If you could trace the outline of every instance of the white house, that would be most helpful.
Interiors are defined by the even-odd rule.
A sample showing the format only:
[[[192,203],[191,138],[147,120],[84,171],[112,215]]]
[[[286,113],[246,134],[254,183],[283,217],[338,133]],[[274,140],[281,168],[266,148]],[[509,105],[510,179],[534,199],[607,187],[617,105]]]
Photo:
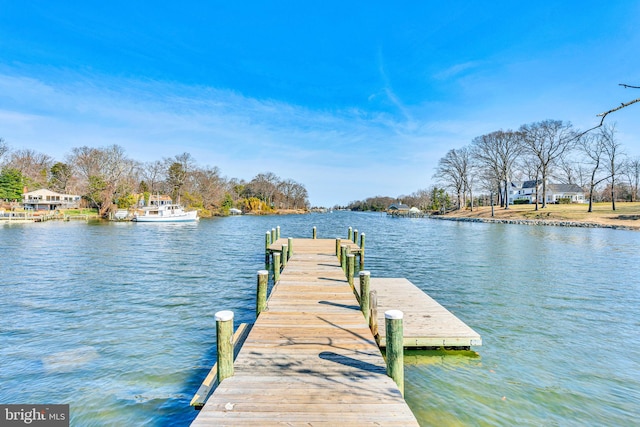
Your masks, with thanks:
[[[588,201],[582,188],[575,184],[548,184],[547,189],[547,203],[557,203],[563,199],[568,199],[570,203],[584,203]]]
[[[570,203],[583,203],[587,202],[584,191],[577,184],[558,184],[548,183],[546,190],[546,203],[558,203],[562,200],[568,199]],[[536,197],[536,186],[537,188],[538,203],[542,203],[542,181],[531,180],[522,182],[512,182],[510,187],[509,196],[509,204],[514,204],[515,201],[521,200],[525,201],[519,203],[535,203]]]
[[[81,196],[77,195],[59,193],[46,189],[41,189],[29,192],[25,192],[22,196],[22,202],[25,209],[42,210],[52,210],[61,209],[78,208],[81,200]]]
[[[169,205],[173,203],[172,198],[167,195],[153,194],[149,194],[148,206],[158,206]],[[145,207],[145,199],[143,194],[136,194],[138,201],[138,207]]]

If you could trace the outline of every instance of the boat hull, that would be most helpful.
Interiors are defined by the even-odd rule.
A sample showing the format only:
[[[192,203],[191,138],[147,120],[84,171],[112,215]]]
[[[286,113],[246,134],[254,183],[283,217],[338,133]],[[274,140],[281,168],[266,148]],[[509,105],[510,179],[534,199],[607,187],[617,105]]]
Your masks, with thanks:
[[[132,221],[139,222],[151,222],[155,223],[160,222],[191,222],[198,221],[197,211],[190,211],[186,212],[181,209],[177,209],[173,210],[161,210],[159,211],[155,210],[156,213],[152,214],[147,212],[143,215],[135,215]]]

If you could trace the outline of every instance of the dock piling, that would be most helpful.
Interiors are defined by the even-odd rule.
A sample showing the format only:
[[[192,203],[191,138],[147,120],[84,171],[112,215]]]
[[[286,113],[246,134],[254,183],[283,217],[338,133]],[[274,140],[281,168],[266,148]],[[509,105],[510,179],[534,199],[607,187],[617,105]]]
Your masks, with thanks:
[[[354,282],[355,262],[355,255],[350,253],[348,254],[347,255],[347,276],[348,282],[354,292],[355,292]]]
[[[377,291],[373,290],[369,293],[370,312],[369,323],[370,329],[374,337],[379,335],[378,331],[377,316],[377,306],[378,308],[377,299]]]
[[[354,228],[350,227],[348,229],[348,240],[352,240],[353,238],[353,229]]]
[[[340,254],[340,263],[342,268],[346,273],[346,257],[348,252],[347,251],[348,246],[344,244],[341,244],[340,249],[341,249]]]
[[[271,230],[271,242],[274,243],[275,243],[277,239],[276,234],[276,230],[277,229],[273,228]]]
[[[360,302],[361,310],[365,318],[367,325],[369,324],[370,308],[370,271],[359,271],[360,287]]]
[[[269,262],[269,248],[272,242],[271,241],[271,233],[268,231],[267,230],[265,237],[265,264],[268,264]]]
[[[279,239],[280,237],[280,226],[277,226],[276,229],[276,239]]]
[[[233,341],[233,321],[234,315],[233,311],[220,311],[215,314],[217,338],[217,347],[218,369],[217,373],[218,377],[218,382],[220,383],[227,378],[233,376],[234,372],[233,361],[233,354],[234,350]]]
[[[312,230],[312,237],[314,240],[317,239],[317,229],[315,225]]]
[[[404,397],[404,367],[403,356],[404,352],[403,341],[403,312],[399,310],[389,310],[385,312],[385,323],[387,344],[386,349],[387,375],[392,378],[399,388]]]
[[[282,247],[281,252],[281,256],[282,268],[286,267],[288,259],[288,249],[286,244],[283,244]]]
[[[365,248],[365,247],[365,233],[360,234],[360,249],[359,253],[360,267],[361,270],[364,269]]]
[[[353,243],[356,243],[357,245],[358,235],[358,230],[356,229],[354,229],[353,234]]]
[[[266,270],[259,270],[257,274],[257,287],[256,310],[256,318],[266,307],[266,302],[269,272]]]
[[[290,237],[288,239],[288,249],[287,258],[290,259],[293,255],[293,239],[294,238]]]
[[[341,239],[337,237],[336,240],[336,249],[335,254],[339,259],[341,256],[340,252],[341,246]]]
[[[273,255],[273,268],[274,284],[278,282],[280,280],[281,262],[281,254],[278,252],[274,252]]]

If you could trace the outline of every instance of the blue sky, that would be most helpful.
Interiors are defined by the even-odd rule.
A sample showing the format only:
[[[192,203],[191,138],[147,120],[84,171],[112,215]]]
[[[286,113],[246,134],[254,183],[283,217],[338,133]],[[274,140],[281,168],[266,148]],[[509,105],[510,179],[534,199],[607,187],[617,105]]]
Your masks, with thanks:
[[[121,145],[132,158],[149,162],[189,151],[200,165],[218,166],[224,176],[250,180],[256,173],[269,171],[305,184],[312,204],[330,206],[377,195],[397,196],[430,186],[437,161],[450,149],[468,145],[474,137],[500,129],[515,129],[523,124],[548,119],[567,120],[583,130],[600,122],[595,115],[640,96],[640,90],[620,88],[619,83],[640,85],[640,1],[488,2],[410,2],[278,1],[262,2],[24,1],[0,0],[0,135],[14,148],[30,148],[63,160],[73,147]],[[629,155],[640,155],[640,107],[634,105],[609,116],[607,122],[617,122],[618,135]]]

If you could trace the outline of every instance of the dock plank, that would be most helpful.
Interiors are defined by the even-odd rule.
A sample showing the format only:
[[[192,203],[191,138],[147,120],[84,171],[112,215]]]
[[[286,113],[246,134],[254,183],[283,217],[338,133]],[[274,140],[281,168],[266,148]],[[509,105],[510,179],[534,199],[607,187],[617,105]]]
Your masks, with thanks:
[[[192,425],[196,426],[215,425],[366,425],[417,426],[417,422],[393,380],[386,375],[386,366],[379,349],[359,309],[353,293],[335,256],[335,239],[293,239],[294,254],[283,271],[267,302],[267,309],[260,314],[234,362],[235,373],[217,386]],[[280,250],[286,239],[281,239],[273,245],[274,250]]]
[[[378,341],[381,348],[386,346],[384,322],[384,311],[392,309],[398,309],[403,311],[404,344],[405,348],[427,347],[463,347],[478,346],[482,344],[481,336],[440,304],[421,290],[408,280],[403,278],[370,278],[370,289],[377,291],[378,305],[378,313],[377,317],[379,337]]]

